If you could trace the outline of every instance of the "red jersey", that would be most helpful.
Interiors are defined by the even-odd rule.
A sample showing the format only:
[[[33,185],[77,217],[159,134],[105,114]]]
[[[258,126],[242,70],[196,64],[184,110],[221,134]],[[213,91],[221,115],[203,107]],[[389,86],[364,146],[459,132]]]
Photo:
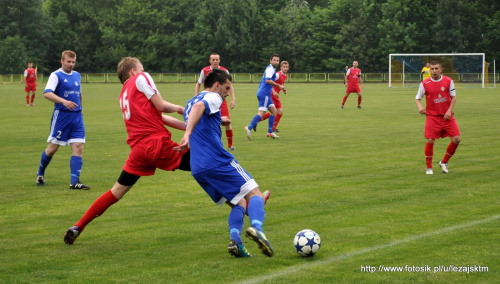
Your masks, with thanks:
[[[359,78],[361,75],[361,70],[358,68],[354,69],[352,66],[351,68],[349,68],[346,74],[347,75],[348,87],[358,87],[359,85]]]
[[[284,85],[285,82],[287,78],[287,75],[282,73],[283,72],[279,71],[276,74],[276,76],[277,78],[275,82],[280,85]],[[273,88],[275,91],[275,92],[279,94],[281,90],[281,89],[275,86],[273,86]]]
[[[450,106],[451,102],[451,97],[456,96],[454,84],[453,80],[449,77],[445,76],[441,76],[440,80],[433,80],[432,77],[426,79],[421,82],[418,93],[417,94],[416,99],[422,99],[424,94],[426,97],[426,114],[429,115],[440,116],[444,116],[448,110]]]
[[[165,136],[171,139],[171,133],[165,127],[162,120],[161,112],[157,110],[150,100],[152,96],[158,92],[153,80],[148,73],[140,73],[125,82],[120,95],[119,100],[126,128],[128,134],[127,143],[131,147],[141,140],[148,137],[154,137]]]
[[[33,68],[27,68],[24,73],[24,76],[27,83],[33,83],[35,82],[37,78],[37,74],[35,69]]]
[[[211,66],[206,66],[208,67],[204,67],[200,73],[199,79],[198,82],[199,84],[203,84],[204,81],[206,76],[213,70]],[[218,69],[219,69],[226,71],[229,75],[229,71],[225,68],[221,66],[220,65]]]

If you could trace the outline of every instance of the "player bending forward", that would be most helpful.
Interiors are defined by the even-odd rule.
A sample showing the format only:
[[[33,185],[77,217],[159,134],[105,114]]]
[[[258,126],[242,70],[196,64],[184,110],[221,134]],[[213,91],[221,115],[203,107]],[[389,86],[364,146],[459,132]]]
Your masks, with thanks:
[[[260,191],[258,185],[249,173],[240,166],[232,154],[225,150],[221,141],[221,130],[220,125],[229,123],[229,121],[221,119],[220,107],[231,88],[231,76],[226,72],[219,69],[215,69],[207,75],[204,84],[205,89],[195,97],[188,101],[184,113],[184,117],[186,125],[186,131],[179,146],[174,149],[178,151],[185,151],[190,144],[192,155],[190,161],[192,174],[195,179],[216,204],[220,205],[225,202],[232,207],[228,220],[230,236],[230,242],[228,248],[229,253],[236,257],[252,257],[243,244],[240,235],[243,229],[245,212],[246,209],[252,226],[246,229],[246,236],[257,243],[262,253],[270,257],[274,255],[274,250],[263,231],[263,227],[265,215],[264,204],[264,196]]]
[[[448,161],[454,154],[460,142],[460,133],[459,128],[453,114],[453,109],[456,103],[456,94],[453,80],[446,76],[441,76],[442,68],[440,62],[434,61],[430,63],[431,77],[421,82],[416,98],[416,102],[420,114],[426,114],[425,133],[425,137],[427,141],[425,148],[425,155],[427,167],[426,174],[433,174],[432,164],[433,154],[433,149],[435,140],[444,137],[451,137],[451,141],[447,148],[446,153],[443,158],[439,163],[443,173],[448,173]],[[422,108],[421,100],[425,94],[426,100],[426,108]]]

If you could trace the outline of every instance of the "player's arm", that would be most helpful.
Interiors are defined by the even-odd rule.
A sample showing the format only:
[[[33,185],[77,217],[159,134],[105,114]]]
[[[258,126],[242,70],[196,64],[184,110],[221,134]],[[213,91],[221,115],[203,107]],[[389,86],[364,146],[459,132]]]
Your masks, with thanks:
[[[449,120],[452,116],[454,107],[456,103],[456,93],[453,80],[451,81],[449,89],[451,100],[449,108],[445,114],[444,117],[445,120]]]
[[[362,79],[361,72],[358,77],[358,81],[362,86],[364,89],[364,84]]]
[[[266,83],[270,85],[275,86],[281,90],[285,90],[283,91],[286,92],[286,90],[284,86],[279,84],[275,82],[271,79],[267,79],[266,82]]]
[[[235,98],[233,85],[231,84],[230,90],[229,91],[231,98],[231,104],[230,102],[231,109],[234,109],[236,103],[236,99]]]
[[[151,98],[150,100],[157,110],[158,110],[165,113],[172,113],[176,112],[182,115],[184,111],[184,107],[170,103],[162,99],[160,93],[155,93]]]
[[[424,90],[423,84],[420,84],[419,89],[416,96],[415,100],[420,114],[426,114],[426,112],[425,108],[423,108],[421,101],[425,93],[425,88]]]
[[[175,147],[174,146],[174,150],[179,152],[183,151],[187,149],[189,145],[189,140],[192,133],[197,124],[198,123],[206,108],[204,102],[200,101],[199,101],[191,108],[187,122],[186,130],[184,135],[179,144],[179,146]]]
[[[176,129],[185,131],[186,129],[185,123],[184,122],[177,119],[168,115],[163,115],[162,113],[162,120],[165,125]]]

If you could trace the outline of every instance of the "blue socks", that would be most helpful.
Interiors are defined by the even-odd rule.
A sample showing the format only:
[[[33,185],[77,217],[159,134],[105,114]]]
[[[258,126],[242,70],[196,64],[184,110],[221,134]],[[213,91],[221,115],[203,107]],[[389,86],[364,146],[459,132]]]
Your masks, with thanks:
[[[37,175],[39,175],[44,176],[45,172],[46,169],[50,162],[52,158],[46,155],[45,150],[44,150],[41,156],[41,159],[38,172]]]
[[[82,157],[75,156],[71,156],[70,162],[71,178],[71,182],[70,184],[72,185],[79,181],[79,178],[83,164]]]
[[[228,218],[228,222],[230,234],[230,239],[235,240],[238,244],[242,244],[241,235],[241,231],[243,230],[244,222],[245,209],[241,206],[237,205],[232,208]]]
[[[253,129],[260,121],[261,119],[260,115],[256,114],[258,115],[255,115],[250,124],[248,127],[249,130]]]
[[[253,196],[249,201],[247,210],[249,218],[250,218],[251,226],[257,229],[258,231],[263,232],[262,225],[263,227],[264,219],[265,219],[264,200],[259,196]]]
[[[273,128],[275,120],[275,116],[274,115],[270,115],[268,119],[268,133],[272,133],[273,132]]]

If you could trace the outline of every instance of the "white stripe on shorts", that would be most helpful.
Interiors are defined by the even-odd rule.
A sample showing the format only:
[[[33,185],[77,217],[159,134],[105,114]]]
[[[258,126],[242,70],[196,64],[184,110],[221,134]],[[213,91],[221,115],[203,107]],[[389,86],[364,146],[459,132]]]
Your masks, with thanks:
[[[249,181],[251,179],[247,174],[243,168],[234,160],[232,160],[230,164],[236,169],[245,180],[245,181]]]

